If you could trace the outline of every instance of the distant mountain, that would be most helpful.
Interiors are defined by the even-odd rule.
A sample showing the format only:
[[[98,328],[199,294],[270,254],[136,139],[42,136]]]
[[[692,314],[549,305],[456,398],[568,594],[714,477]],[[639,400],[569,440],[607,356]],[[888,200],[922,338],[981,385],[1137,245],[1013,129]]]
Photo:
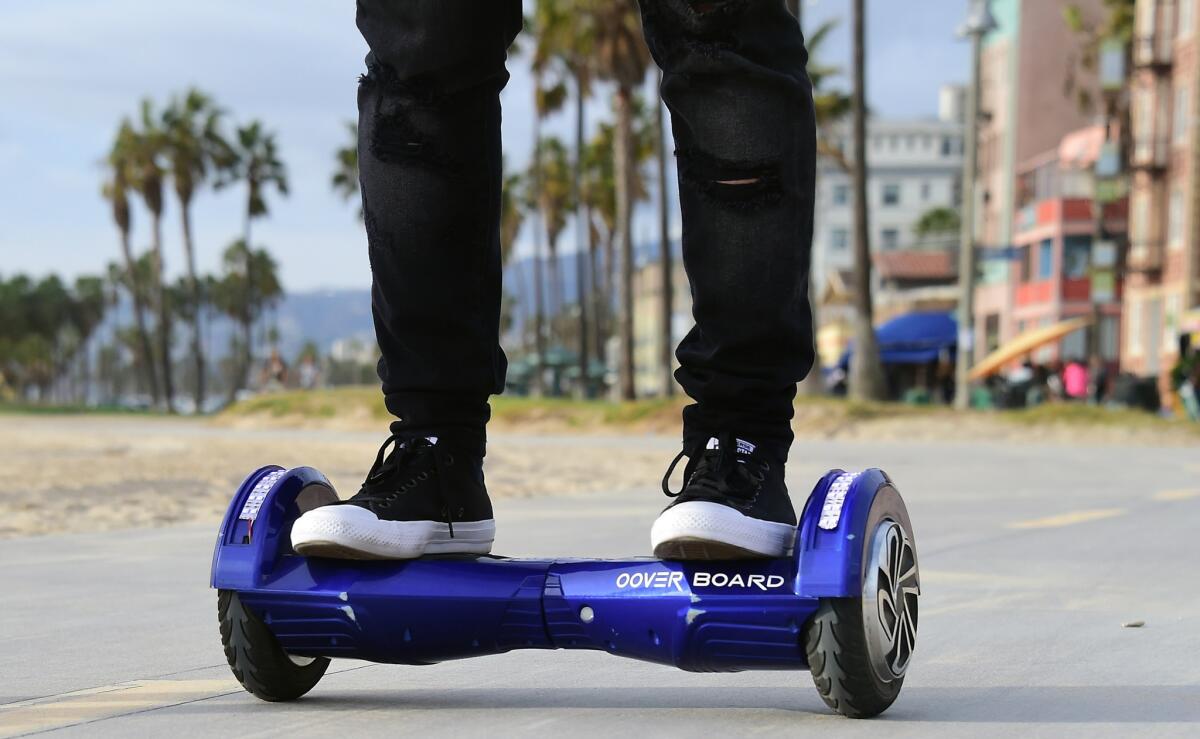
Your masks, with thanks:
[[[284,356],[295,356],[307,341],[313,341],[323,353],[328,352],[333,343],[339,339],[358,338],[370,343],[374,343],[374,332],[370,304],[370,291],[366,289],[333,290],[305,291],[288,293],[276,310],[276,318],[280,336],[281,350]]]
[[[288,292],[266,323],[278,325],[281,353],[288,358],[295,357],[307,342],[314,342],[322,353],[327,353],[337,340],[356,338],[370,345],[375,339],[370,304],[370,289],[337,289]],[[516,318],[532,315],[534,303],[533,286],[534,263],[532,258],[526,257],[511,262],[505,270],[504,288],[517,302]],[[231,336],[236,328],[227,317],[215,317],[205,326],[205,342],[210,358],[219,358],[227,353]],[[564,302],[574,302],[578,293],[574,252],[559,256],[560,275],[563,281]],[[129,301],[122,300],[99,332],[100,341],[108,341],[115,325],[128,325],[132,322]],[[639,266],[658,259],[658,244],[640,244],[635,253],[636,262]],[[175,326],[176,352],[186,352],[190,328],[178,322]],[[675,242],[672,248],[679,259],[679,243]]]

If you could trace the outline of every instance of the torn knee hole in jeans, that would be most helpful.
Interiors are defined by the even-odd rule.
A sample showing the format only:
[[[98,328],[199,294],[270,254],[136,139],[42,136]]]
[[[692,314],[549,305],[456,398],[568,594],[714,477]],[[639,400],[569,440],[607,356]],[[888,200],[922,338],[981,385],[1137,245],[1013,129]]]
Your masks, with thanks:
[[[783,191],[778,164],[770,161],[746,161],[722,159],[697,150],[680,150],[675,153],[679,160],[681,176],[685,182],[699,189],[704,196],[716,202],[726,203],[744,208],[753,208],[775,204],[783,197]]]
[[[449,96],[439,93],[430,81],[424,78],[400,79],[391,68],[385,65],[371,65],[359,81],[362,88],[376,90],[378,94],[373,115],[368,144],[371,155],[380,162],[391,163],[403,162],[427,165],[434,168],[452,172],[459,170],[459,163],[436,142],[435,135],[422,131],[416,122],[419,113],[435,111],[452,102]]]

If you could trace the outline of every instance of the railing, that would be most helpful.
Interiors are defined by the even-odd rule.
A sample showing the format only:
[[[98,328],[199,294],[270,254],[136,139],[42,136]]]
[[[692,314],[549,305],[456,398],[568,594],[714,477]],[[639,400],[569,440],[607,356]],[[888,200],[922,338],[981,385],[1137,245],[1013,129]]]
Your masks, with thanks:
[[[1173,40],[1169,34],[1160,32],[1141,36],[1135,39],[1133,52],[1134,64],[1140,68],[1149,68],[1163,70],[1173,64]]]
[[[1161,270],[1163,266],[1165,249],[1162,241],[1143,241],[1130,245],[1126,259],[1126,270],[1133,272],[1144,272]]]
[[[1135,137],[1131,158],[1133,167],[1140,169],[1163,169],[1168,166],[1170,155],[1170,143],[1166,136],[1148,136],[1144,135]]]

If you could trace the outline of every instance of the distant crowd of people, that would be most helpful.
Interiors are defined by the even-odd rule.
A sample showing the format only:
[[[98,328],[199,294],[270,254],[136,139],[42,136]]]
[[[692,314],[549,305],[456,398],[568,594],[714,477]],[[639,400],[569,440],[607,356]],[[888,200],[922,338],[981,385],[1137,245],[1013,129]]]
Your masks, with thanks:
[[[1111,392],[1111,377],[1107,364],[1094,357],[1090,362],[1074,356],[1065,362],[1057,360],[1048,364],[1036,364],[1028,359],[1004,378],[1009,401],[1002,404],[1007,407],[1020,406],[1029,407],[1056,401],[1104,403],[1108,400]]]

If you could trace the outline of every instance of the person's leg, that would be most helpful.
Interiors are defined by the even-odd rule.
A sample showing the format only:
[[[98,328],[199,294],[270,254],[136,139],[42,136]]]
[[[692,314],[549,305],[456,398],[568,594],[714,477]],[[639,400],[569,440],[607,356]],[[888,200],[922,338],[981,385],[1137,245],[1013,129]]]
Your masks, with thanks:
[[[387,407],[398,419],[393,430],[413,434],[452,436],[483,453],[488,396],[502,391],[507,362],[498,342],[500,303],[499,209],[502,172],[499,93],[507,81],[506,51],[522,25],[520,0],[404,0],[358,0],[357,24],[370,49],[359,91],[359,166],[373,283],[372,310],[382,356],[378,367]]]
[[[331,556],[412,557],[428,552],[488,551],[495,530],[481,472],[490,395],[503,391],[506,359],[499,345],[500,283],[499,213],[502,172],[499,93],[507,81],[506,52],[522,25],[521,0],[357,0],[357,25],[370,50],[358,91],[360,179],[372,277],[372,310],[381,357],[378,368],[387,408],[398,419],[361,491],[345,505],[329,506],[306,513],[293,527],[292,543],[301,553]]]
[[[796,385],[813,366],[815,351],[808,287],[813,220],[816,143],[811,85],[805,71],[807,56],[800,30],[781,0],[641,0],[643,22],[650,50],[663,71],[662,96],[670,111],[677,150],[684,262],[691,285],[696,326],[679,345],[677,379],[695,403],[684,410],[684,450],[691,457],[687,477],[692,480],[699,466],[708,474],[740,476],[742,464],[720,471],[716,453],[702,454],[706,447],[738,446],[768,465],[764,475],[773,503],[736,506],[745,515],[770,522],[759,527],[779,536],[750,552],[779,553],[781,537],[792,546],[787,524],[795,519],[781,476],[793,436],[790,427]],[[729,504],[728,494],[686,490],[681,499],[696,498]],[[761,490],[763,481],[748,480],[745,493]],[[655,531],[657,544],[670,532]]]

